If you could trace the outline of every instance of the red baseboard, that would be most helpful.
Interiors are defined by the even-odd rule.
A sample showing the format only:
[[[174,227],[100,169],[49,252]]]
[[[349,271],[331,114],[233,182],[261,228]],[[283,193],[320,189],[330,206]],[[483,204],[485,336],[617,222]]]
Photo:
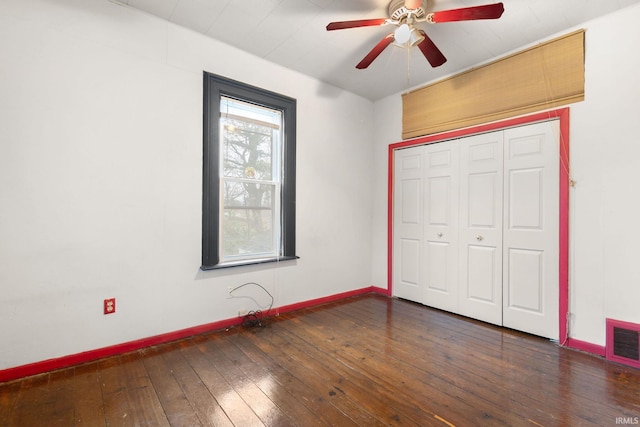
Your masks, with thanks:
[[[568,338],[565,344],[566,348],[567,347],[586,352],[596,355],[600,356],[605,357],[606,352],[605,347],[587,342],[578,340],[572,338]]]
[[[388,295],[386,289],[385,289],[372,286],[355,290],[332,295],[302,302],[279,307],[273,311],[278,314],[280,314],[312,307],[347,298],[369,293],[378,293],[384,295]]]
[[[390,289],[373,286],[372,288],[371,286],[371,292],[386,296],[392,296],[391,293]]]
[[[178,340],[205,333],[223,329],[240,324],[243,318],[237,317],[230,319],[223,320],[150,337],[98,349],[10,368],[0,371],[0,383],[14,380],[48,372],[72,366],[153,346]],[[373,286],[360,289],[311,300],[276,308],[273,313],[284,313],[311,307],[354,296],[370,293],[388,294],[386,289],[374,287]]]
[[[192,336],[225,328],[242,323],[242,318],[234,318],[167,333],[97,349],[75,354],[46,360],[2,370],[0,370],[0,383],[14,380],[30,376],[44,373],[92,361],[133,351],[152,346],[182,339]]]

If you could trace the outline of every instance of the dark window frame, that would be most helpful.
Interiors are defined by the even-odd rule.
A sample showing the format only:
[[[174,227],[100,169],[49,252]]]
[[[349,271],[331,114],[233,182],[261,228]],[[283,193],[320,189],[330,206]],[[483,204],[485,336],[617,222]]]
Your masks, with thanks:
[[[204,71],[203,86],[203,197],[202,220],[202,270],[209,270],[237,266],[289,260],[299,258],[295,255],[296,153],[296,100],[283,95],[210,73]],[[219,137],[220,99],[223,96],[282,111],[284,124],[283,128],[282,156],[281,205],[281,231],[280,254],[275,257],[242,260],[236,262],[220,263],[219,235],[220,189],[219,169],[220,151]]]

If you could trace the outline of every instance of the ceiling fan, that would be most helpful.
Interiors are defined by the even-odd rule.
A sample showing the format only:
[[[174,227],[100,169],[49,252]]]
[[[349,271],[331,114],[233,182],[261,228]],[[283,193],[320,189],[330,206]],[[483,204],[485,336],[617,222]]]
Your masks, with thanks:
[[[397,26],[396,30],[386,36],[355,66],[359,69],[365,69],[378,57],[385,48],[391,44],[402,47],[408,47],[417,46],[433,68],[444,64],[447,60],[438,48],[422,29],[416,27],[417,23],[427,22],[431,24],[447,22],[500,18],[504,11],[503,3],[499,3],[448,10],[426,13],[426,6],[427,0],[391,0],[388,10],[389,18],[370,19],[360,20],[331,22],[326,26],[327,31],[372,26],[393,25]]]

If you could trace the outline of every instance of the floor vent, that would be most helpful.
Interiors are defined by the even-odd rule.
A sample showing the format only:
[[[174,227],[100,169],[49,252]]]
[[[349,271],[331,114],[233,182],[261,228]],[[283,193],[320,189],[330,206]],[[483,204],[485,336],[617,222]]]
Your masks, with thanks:
[[[611,319],[606,319],[607,338],[606,353],[606,358],[612,361],[628,365],[634,367],[640,368],[640,325]]]

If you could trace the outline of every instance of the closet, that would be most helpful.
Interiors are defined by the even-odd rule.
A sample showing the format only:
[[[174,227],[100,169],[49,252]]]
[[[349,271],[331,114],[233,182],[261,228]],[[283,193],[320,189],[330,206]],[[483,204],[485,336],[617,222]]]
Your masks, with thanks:
[[[483,321],[558,340],[559,268],[559,128],[557,119],[447,141],[394,150],[393,215],[393,292],[395,296]]]

